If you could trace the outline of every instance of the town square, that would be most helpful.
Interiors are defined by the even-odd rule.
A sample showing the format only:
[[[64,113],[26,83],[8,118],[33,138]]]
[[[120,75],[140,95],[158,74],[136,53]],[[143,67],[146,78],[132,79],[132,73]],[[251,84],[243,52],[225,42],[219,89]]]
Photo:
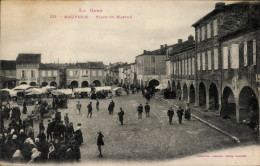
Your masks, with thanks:
[[[129,1],[103,2],[94,1],[60,2],[62,6],[58,7],[59,1],[42,1],[34,3],[27,2],[19,3],[4,1],[1,8],[3,17],[1,33],[0,82],[0,164],[44,164],[55,163],[72,164],[118,162],[141,163],[174,161],[189,165],[194,161],[207,165],[227,165],[258,164],[259,150],[260,60],[260,2],[194,2],[156,1],[149,3],[142,1],[133,3]],[[216,163],[217,158],[222,161]]]

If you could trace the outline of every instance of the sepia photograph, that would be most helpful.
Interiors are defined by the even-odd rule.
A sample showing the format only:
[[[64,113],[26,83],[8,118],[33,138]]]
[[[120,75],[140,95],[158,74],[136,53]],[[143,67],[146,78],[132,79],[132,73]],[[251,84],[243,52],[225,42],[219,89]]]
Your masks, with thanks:
[[[259,113],[260,99],[260,1],[224,1],[206,0],[202,1],[160,0],[149,1],[111,0],[107,1],[95,0],[1,0],[0,5],[0,158],[0,166],[27,165],[88,165],[101,166],[105,165],[130,166],[217,165],[260,165],[260,117]]]

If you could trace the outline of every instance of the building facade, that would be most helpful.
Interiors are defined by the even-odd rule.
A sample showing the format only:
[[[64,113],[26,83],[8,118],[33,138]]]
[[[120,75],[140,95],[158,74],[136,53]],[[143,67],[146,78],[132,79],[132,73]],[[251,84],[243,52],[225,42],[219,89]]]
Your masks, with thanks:
[[[16,85],[16,63],[17,62],[13,61],[0,60],[0,89],[4,88],[8,88],[11,89],[15,87]]]
[[[16,60],[16,77],[18,80],[18,85],[25,84],[27,84],[32,86],[39,85],[40,83],[39,69],[41,62],[41,54],[19,54]]]
[[[60,85],[60,67],[59,69],[58,64],[40,64],[39,71],[39,77],[40,75],[39,79],[40,85],[44,87],[44,86],[51,85],[49,86],[59,87]]]
[[[177,44],[168,49],[167,54],[168,59],[168,63],[172,65],[167,69],[172,71],[171,78],[171,84],[169,85],[170,81],[168,81],[168,88],[169,86],[176,91],[176,97],[180,98],[187,102],[194,104],[195,104],[195,96],[196,92],[195,87],[196,87],[195,74],[195,42],[194,37],[190,35],[187,41],[183,42],[179,39]]]
[[[143,54],[137,56],[136,59],[136,68],[137,78],[139,85],[147,87],[152,87],[157,86],[161,84],[165,84],[166,76],[166,63],[165,65],[166,55],[167,45],[163,46],[162,44],[159,50],[149,51],[144,50]]]
[[[104,86],[105,76],[105,67],[103,63],[104,62],[87,62],[85,63],[81,63],[73,64],[69,65],[66,69],[66,80],[67,86],[72,88],[85,87],[96,86],[96,87],[100,86]]]

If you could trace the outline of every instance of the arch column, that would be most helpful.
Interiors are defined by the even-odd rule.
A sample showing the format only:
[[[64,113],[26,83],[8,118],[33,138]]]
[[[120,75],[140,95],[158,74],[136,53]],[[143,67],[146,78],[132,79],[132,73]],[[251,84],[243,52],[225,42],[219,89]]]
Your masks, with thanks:
[[[239,95],[235,94],[234,93],[234,97],[236,106],[236,122],[239,123],[240,122],[240,118],[239,114],[240,110],[239,101]]]
[[[206,91],[205,89],[206,97],[206,109],[209,110],[209,92],[207,91],[208,87],[207,89],[205,85],[205,87]]]

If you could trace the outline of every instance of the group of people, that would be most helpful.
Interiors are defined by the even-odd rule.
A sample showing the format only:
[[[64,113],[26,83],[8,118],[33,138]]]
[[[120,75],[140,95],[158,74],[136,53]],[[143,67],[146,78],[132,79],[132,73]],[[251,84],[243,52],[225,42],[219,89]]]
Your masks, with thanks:
[[[180,125],[182,122],[182,118],[184,114],[185,118],[185,119],[190,120],[191,118],[191,111],[189,105],[190,104],[188,104],[185,110],[185,111],[181,108],[183,107],[179,107],[176,112],[177,112],[178,120]],[[174,111],[172,107],[170,107],[169,111],[168,109],[167,115],[169,118],[169,124],[172,124],[172,120],[174,115]]]
[[[148,101],[144,107],[143,107],[141,103],[137,108],[138,115],[138,119],[142,119],[143,108],[144,110],[145,108],[146,118],[150,117],[150,104],[149,106]]]

